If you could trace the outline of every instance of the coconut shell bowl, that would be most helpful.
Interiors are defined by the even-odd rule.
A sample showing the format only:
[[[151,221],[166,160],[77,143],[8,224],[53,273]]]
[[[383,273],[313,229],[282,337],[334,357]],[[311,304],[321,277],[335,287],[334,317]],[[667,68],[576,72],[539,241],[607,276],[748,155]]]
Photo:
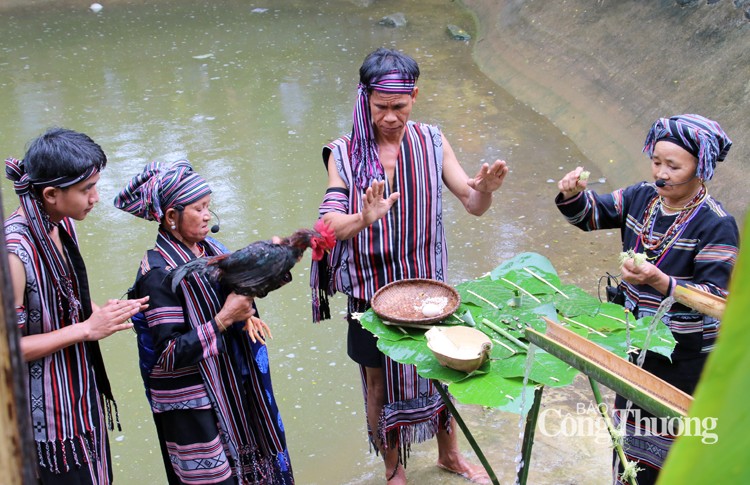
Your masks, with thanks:
[[[452,369],[469,373],[476,371],[489,359],[492,346],[490,339],[482,332],[473,328],[460,326],[452,327],[433,327],[425,333],[427,345],[441,365]]]

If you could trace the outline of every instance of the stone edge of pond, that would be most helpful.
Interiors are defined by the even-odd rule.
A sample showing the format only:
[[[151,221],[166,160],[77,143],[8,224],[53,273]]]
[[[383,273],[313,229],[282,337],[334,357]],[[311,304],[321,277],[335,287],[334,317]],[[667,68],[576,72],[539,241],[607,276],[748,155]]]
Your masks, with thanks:
[[[750,140],[742,139],[750,130],[750,119],[743,114],[743,107],[750,105],[750,89],[744,76],[730,76],[750,68],[750,58],[743,56],[743,45],[747,46],[750,23],[742,14],[744,6],[730,0],[692,2],[686,5],[666,2],[640,3],[580,0],[553,3],[530,0],[462,0],[462,4],[474,15],[477,28],[473,50],[474,59],[485,74],[517,99],[548,119],[573,141],[590,160],[601,167],[611,159],[626,158],[636,162],[644,161],[641,145],[649,126],[657,117],[695,111],[720,121],[735,142],[726,164],[720,167],[713,183],[718,198],[739,221],[743,221],[750,199],[750,194],[730,182],[742,178],[743,164],[750,160]],[[683,60],[690,60],[691,69],[684,69]],[[678,34],[667,26],[679,24]],[[719,75],[729,68],[729,76]],[[649,174],[646,167],[638,173]]]

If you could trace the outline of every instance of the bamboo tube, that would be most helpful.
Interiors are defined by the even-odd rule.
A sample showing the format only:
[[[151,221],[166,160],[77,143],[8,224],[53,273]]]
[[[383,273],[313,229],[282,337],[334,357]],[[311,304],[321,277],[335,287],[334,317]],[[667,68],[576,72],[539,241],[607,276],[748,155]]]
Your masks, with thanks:
[[[721,319],[723,315],[726,304],[726,299],[717,296],[695,287],[691,286],[676,285],[674,289],[673,296],[676,301],[693,309],[699,312],[714,318]]]
[[[681,417],[686,416],[692,400],[691,396],[650,373],[542,316],[547,323],[547,331],[545,335],[528,326],[525,330],[527,340],[567,363],[658,417]]]
[[[516,485],[526,485],[527,483],[533,444],[541,403],[544,386],[538,386],[534,392],[534,400],[527,416],[526,420],[523,440],[522,445],[522,452],[521,457],[522,461],[522,465],[517,474]]]

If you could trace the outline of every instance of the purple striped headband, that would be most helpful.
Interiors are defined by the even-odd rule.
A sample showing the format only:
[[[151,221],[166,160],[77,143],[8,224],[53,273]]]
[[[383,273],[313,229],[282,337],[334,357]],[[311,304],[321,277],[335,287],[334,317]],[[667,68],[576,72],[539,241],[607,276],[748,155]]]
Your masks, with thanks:
[[[161,222],[163,215],[168,209],[179,205],[184,206],[191,204],[210,194],[211,190],[204,178],[193,171],[190,163],[186,160],[165,163],[153,162],[146,165],[141,173],[132,178],[128,184],[116,197],[114,201],[115,207],[141,218]]]
[[[717,162],[723,161],[732,145],[732,142],[717,122],[696,114],[686,114],[665,118],[660,118],[652,126],[645,140],[643,151],[651,158],[657,141],[669,141],[679,146],[695,156],[698,160],[696,175],[704,181],[711,180]]]
[[[361,189],[365,189],[375,180],[384,180],[384,170],[379,161],[377,147],[375,142],[369,103],[369,91],[372,90],[392,94],[413,94],[416,82],[414,78],[406,76],[398,70],[393,70],[374,80],[366,86],[360,83],[358,87],[358,94],[353,113],[353,125],[351,141],[351,155],[354,183]]]
[[[37,187],[41,188],[48,187],[58,187],[62,188],[69,187],[89,178],[99,172],[99,168],[93,165],[81,174],[70,176],[62,176],[45,180],[32,180],[26,171],[23,160],[19,160],[14,158],[9,158],[5,160],[6,168],[6,177],[13,182],[16,194],[20,196],[30,193],[32,187]]]

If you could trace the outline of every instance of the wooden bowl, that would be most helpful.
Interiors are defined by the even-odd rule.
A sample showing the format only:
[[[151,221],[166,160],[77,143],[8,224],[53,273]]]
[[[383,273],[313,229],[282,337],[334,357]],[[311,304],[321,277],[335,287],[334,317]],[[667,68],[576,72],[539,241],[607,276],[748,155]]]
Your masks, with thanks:
[[[443,320],[452,314],[458,307],[460,303],[460,296],[454,288],[442,282],[428,279],[407,279],[394,282],[384,286],[377,291],[371,300],[371,306],[374,312],[384,321],[411,325],[429,325]]]
[[[482,332],[473,328],[461,326],[453,327],[433,327],[425,333],[427,340],[427,345],[441,365],[457,370],[470,373],[480,368],[489,358],[492,344],[489,338]]]

